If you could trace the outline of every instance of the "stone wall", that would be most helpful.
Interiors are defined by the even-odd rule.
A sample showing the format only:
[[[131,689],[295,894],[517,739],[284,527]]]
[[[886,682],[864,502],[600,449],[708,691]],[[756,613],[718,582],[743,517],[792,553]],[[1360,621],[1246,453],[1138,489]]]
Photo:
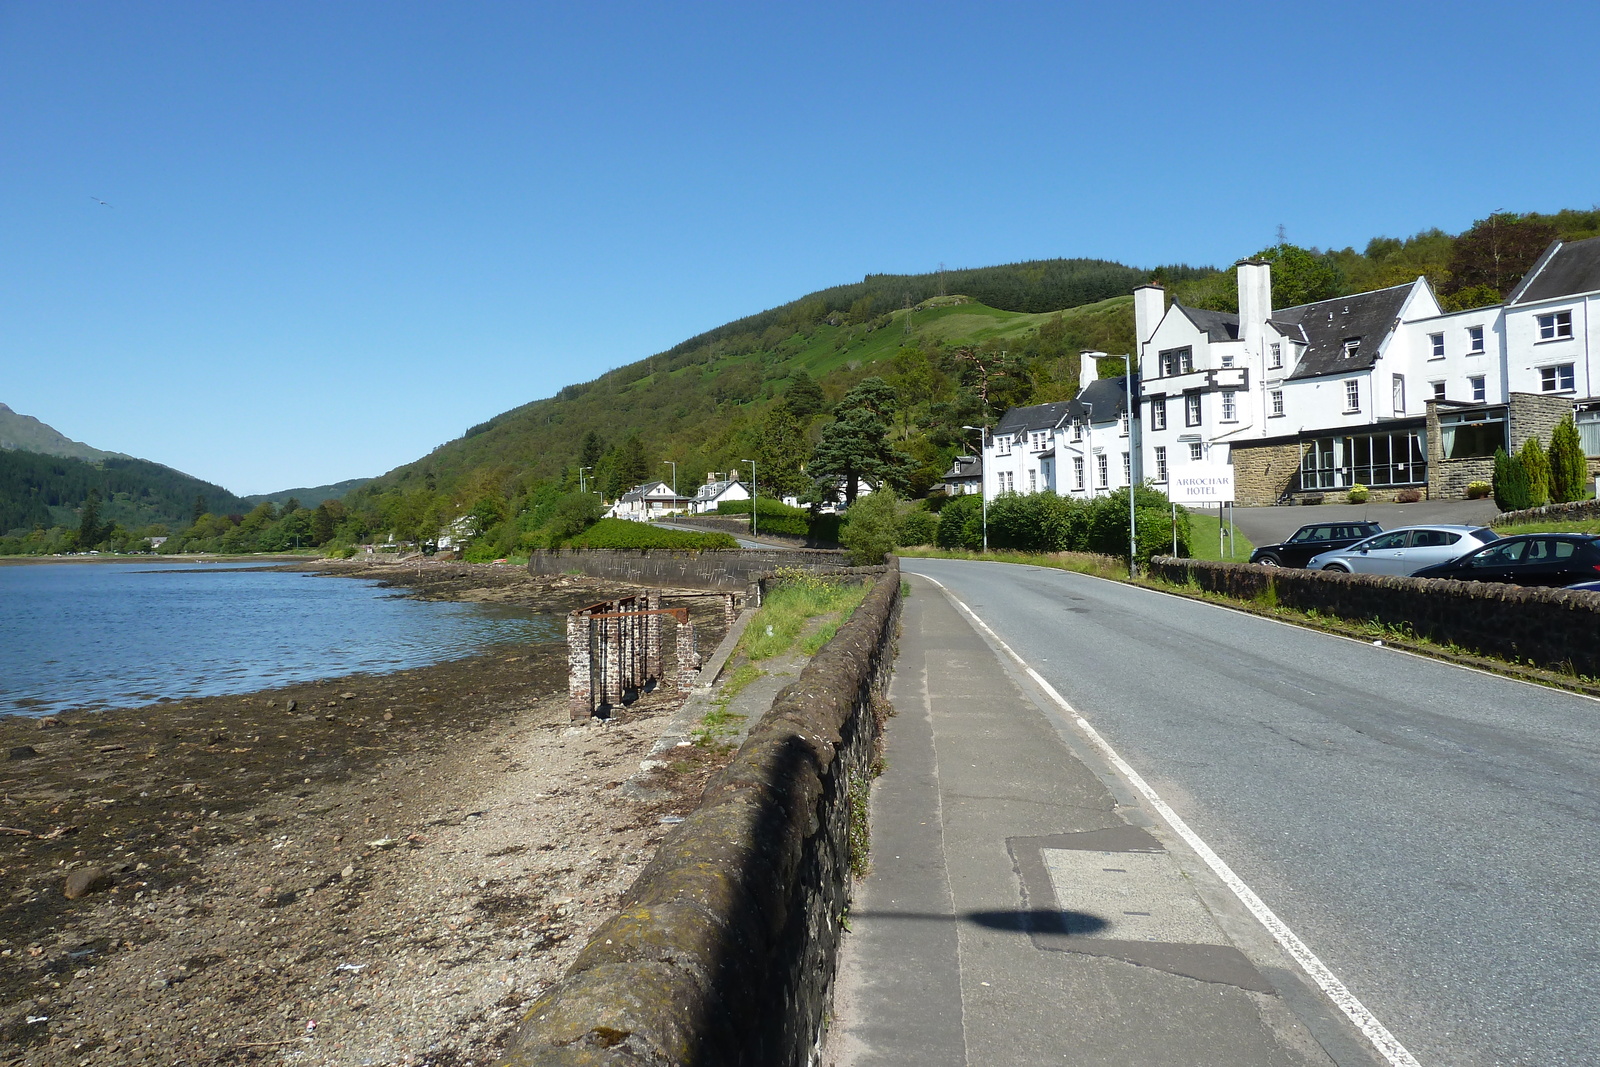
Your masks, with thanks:
[[[866,601],[775,701],[726,769],[710,783],[698,808],[672,833],[622,901],[621,912],[599,928],[564,977],[532,1006],[509,1048],[502,1067],[666,1067],[670,1065],[803,1067],[815,1060],[831,991],[842,916],[850,890],[849,835],[851,793],[870,776],[876,729],[872,704],[887,684],[900,601],[899,567],[882,569]]]
[[[759,577],[781,568],[833,570],[847,565],[847,556],[843,551],[775,548],[737,550],[591,549],[536,550],[530,557],[529,572],[538,576],[577,573],[631,584],[744,591]]]
[[[1299,610],[1313,610],[1347,620],[1409,626],[1417,635],[1494,657],[1530,661],[1543,667],[1600,677],[1600,593],[1486,583],[1299,570],[1159,557],[1151,561],[1149,573],[1175,583],[1193,581],[1202,589],[1249,601],[1272,595],[1277,604]]]
[[[1273,506],[1289,488],[1300,468],[1303,446],[1296,442],[1265,445],[1234,444],[1230,449],[1235,481],[1235,503],[1241,506]]]
[[[1500,513],[1491,520],[1491,525],[1507,525],[1534,522],[1588,521],[1600,518],[1600,500],[1590,500],[1553,504],[1540,507]]]
[[[1445,459],[1442,454],[1437,403],[1431,400],[1427,404],[1428,495],[1432,499],[1465,499],[1468,484],[1473,481],[1493,482],[1493,457]],[[1555,426],[1573,410],[1571,401],[1565,398],[1526,393],[1511,393],[1507,404],[1509,451],[1515,454],[1531,436],[1536,438],[1547,447]]]

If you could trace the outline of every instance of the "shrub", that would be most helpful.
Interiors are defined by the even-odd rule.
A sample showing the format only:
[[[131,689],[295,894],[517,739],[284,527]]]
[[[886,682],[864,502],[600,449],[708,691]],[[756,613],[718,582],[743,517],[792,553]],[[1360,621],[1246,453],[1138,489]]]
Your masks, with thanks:
[[[1518,457],[1509,455],[1504,449],[1497,449],[1494,458],[1494,468],[1492,491],[1496,506],[1503,512],[1520,510],[1531,506],[1527,472]]]
[[[1138,560],[1147,561],[1154,555],[1170,555],[1175,532],[1180,558],[1191,555],[1189,518],[1186,510],[1179,508],[1175,530],[1170,505],[1165,494],[1142,485],[1135,492],[1135,526]],[[1088,508],[1086,544],[1081,546],[1084,550],[1127,559],[1129,546],[1129,518],[1127,489],[1121,489],[1091,501]]]
[[[568,542],[571,547],[603,549],[667,549],[692,550],[737,549],[737,540],[728,534],[717,532],[701,533],[664,529],[647,523],[609,518],[601,520]]]
[[[1556,502],[1568,502],[1582,499],[1588,478],[1586,457],[1573,417],[1570,413],[1553,430],[1548,453],[1550,499]]]
[[[899,543],[903,545],[932,545],[935,541],[938,529],[938,517],[925,510],[917,509],[907,512],[900,520]]]
[[[1400,490],[1396,494],[1396,502],[1400,504],[1406,504],[1419,502],[1422,498],[1422,491],[1413,488]]]
[[[1491,490],[1491,486],[1489,482],[1481,481],[1471,481],[1466,488],[1466,495],[1467,499],[1480,499],[1488,496]]]
[[[559,547],[567,540],[579,534],[599,521],[604,511],[604,505],[600,498],[594,494],[573,492],[562,496],[553,506],[551,515],[543,531],[546,544],[553,549]]]
[[[1087,504],[1046,491],[1025,496],[1004,495],[988,504],[989,547],[1048,552],[1069,550],[1074,547],[1073,541],[1082,541]]]
[[[1348,502],[1354,504],[1367,503],[1369,496],[1369,490],[1367,486],[1359,484],[1355,484],[1350,489],[1347,495]]]
[[[874,566],[882,564],[887,556],[896,548],[899,528],[898,500],[894,492],[886,487],[858,499],[849,511],[839,536],[841,544],[849,550],[852,563],[857,566]]]
[[[1546,451],[1536,437],[1528,437],[1519,453],[1519,458],[1527,475],[1529,506],[1534,507],[1542,506],[1549,502],[1551,469]]]
[[[940,548],[977,550],[981,548],[983,543],[981,514],[983,502],[978,495],[964,495],[947,502],[939,514],[935,544]]]

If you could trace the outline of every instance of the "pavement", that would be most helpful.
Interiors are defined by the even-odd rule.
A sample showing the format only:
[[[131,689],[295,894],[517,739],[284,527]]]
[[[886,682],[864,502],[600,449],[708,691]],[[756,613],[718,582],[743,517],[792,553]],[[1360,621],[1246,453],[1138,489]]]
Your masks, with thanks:
[[[911,575],[890,699],[897,712],[888,725],[887,769],[874,785],[871,804],[871,873],[855,887],[825,1057],[833,1067],[1073,1064],[1112,1067],[1277,1067],[1382,1063],[1290,975],[1292,965],[1248,918],[1205,864],[1155,818],[1027,675],[1022,674],[925,577]]]
[[[1499,511],[1491,498],[1476,500],[1426,500],[1411,504],[1326,504],[1311,506],[1240,507],[1233,509],[1234,521],[1240,531],[1257,547],[1280,542],[1302,526],[1310,523],[1361,520],[1374,520],[1387,530],[1405,526],[1427,524],[1453,524],[1486,525]],[[1199,508],[1199,513],[1215,516],[1215,508]]]

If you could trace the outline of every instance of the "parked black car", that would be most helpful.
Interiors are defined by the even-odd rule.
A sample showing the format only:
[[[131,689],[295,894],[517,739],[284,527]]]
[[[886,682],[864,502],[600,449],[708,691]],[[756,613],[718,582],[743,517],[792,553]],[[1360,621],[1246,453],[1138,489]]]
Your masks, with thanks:
[[[1378,523],[1370,521],[1345,521],[1341,522],[1315,523],[1304,526],[1283,542],[1259,547],[1251,554],[1249,562],[1270,566],[1304,567],[1313,556],[1334,549],[1340,548],[1383,531]]]
[[[1416,571],[1414,577],[1501,582],[1523,585],[1563,587],[1600,578],[1600,535],[1545,533],[1518,535],[1504,538],[1452,561]]]

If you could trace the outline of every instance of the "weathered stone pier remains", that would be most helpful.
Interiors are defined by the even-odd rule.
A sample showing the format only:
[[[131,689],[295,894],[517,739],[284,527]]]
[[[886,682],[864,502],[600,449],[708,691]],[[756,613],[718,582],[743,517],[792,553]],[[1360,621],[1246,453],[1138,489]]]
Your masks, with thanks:
[[[570,716],[575,721],[584,720],[632,700],[664,679],[662,656],[662,621],[669,616],[676,621],[676,686],[681,692],[692,690],[701,664],[694,625],[686,607],[663,608],[659,590],[646,590],[634,595],[591,605],[569,612],[567,623]],[[738,594],[720,592],[727,626],[731,626],[738,610]]]

